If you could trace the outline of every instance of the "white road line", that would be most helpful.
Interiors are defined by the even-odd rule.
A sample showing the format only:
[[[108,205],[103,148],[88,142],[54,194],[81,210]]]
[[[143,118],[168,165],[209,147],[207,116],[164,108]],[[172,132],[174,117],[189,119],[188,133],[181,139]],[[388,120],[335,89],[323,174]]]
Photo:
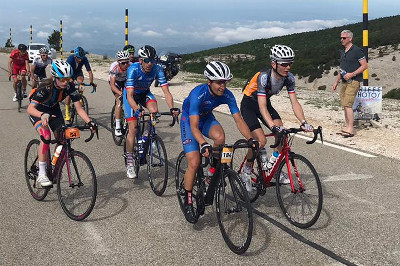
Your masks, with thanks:
[[[88,236],[92,241],[93,245],[90,245],[93,249],[94,254],[108,255],[111,252],[109,248],[107,248],[103,242],[102,237],[96,229],[94,225],[88,222],[86,222],[82,224]]]
[[[366,157],[373,158],[377,157],[377,156],[367,153],[353,149],[346,147],[345,147],[331,143],[325,141],[323,144],[323,145],[324,145],[339,149]],[[295,136],[300,138],[308,140],[312,140],[312,138],[305,136],[297,134]],[[319,140],[316,140],[316,143],[318,143],[322,144],[323,143]]]
[[[337,175],[324,177],[322,180],[324,182],[328,182],[343,181],[360,180],[365,179],[369,179],[374,178],[374,176],[361,174],[349,173],[351,174]]]
[[[360,202],[367,205],[373,206],[375,209],[375,210],[377,209],[381,212],[378,214],[396,214],[396,212],[394,211],[392,211],[383,206],[380,205],[374,202],[357,197],[356,196],[341,192],[339,192],[343,195],[349,198]],[[374,213],[377,214],[379,213]]]

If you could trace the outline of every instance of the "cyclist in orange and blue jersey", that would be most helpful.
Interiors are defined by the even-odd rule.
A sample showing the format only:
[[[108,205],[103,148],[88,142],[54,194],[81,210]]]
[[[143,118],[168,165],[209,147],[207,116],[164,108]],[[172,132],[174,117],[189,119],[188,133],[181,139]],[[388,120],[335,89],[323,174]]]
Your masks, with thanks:
[[[68,62],[71,66],[73,70],[73,74],[72,79],[76,81],[79,85],[80,84],[84,82],[84,77],[82,69],[84,65],[89,75],[89,79],[90,85],[94,87],[97,85],[92,82],[94,78],[89,61],[86,56],[86,52],[83,48],[78,46],[74,50],[74,54],[70,55],[67,59],[67,64]],[[71,120],[70,113],[70,100],[68,96],[65,100],[65,118],[66,122]]]
[[[196,223],[197,219],[193,209],[192,192],[195,176],[201,160],[200,154],[205,157],[211,156],[211,145],[205,140],[204,136],[214,141],[214,147],[217,147],[225,143],[225,133],[222,127],[215,117],[212,112],[215,108],[222,104],[227,104],[238,129],[242,135],[246,138],[251,146],[258,147],[258,145],[251,137],[250,131],[243,119],[241,115],[234,96],[232,92],[226,88],[226,83],[233,77],[228,66],[222,62],[216,61],[211,61],[206,67],[204,74],[208,81],[207,83],[195,87],[184,101],[182,109],[181,124],[181,138],[185,155],[188,161],[188,165],[184,177],[185,198],[184,203],[185,207],[184,214],[187,221],[191,223]],[[215,167],[218,162],[218,158],[214,158],[209,175],[215,174]]]
[[[29,76],[29,57],[27,51],[27,46],[23,44],[19,44],[17,49],[12,50],[10,57],[8,66],[9,70],[9,76],[13,78],[13,86],[15,94],[14,93],[13,101],[17,101],[16,93],[17,89],[17,81],[18,83],[17,74],[21,74],[22,78],[22,82],[23,94],[24,97],[27,97],[26,90],[27,85],[27,81],[25,77],[28,73]]]
[[[127,178],[136,178],[136,174],[134,166],[133,150],[137,131],[138,119],[142,113],[142,111],[139,106],[140,105],[147,108],[152,113],[158,112],[158,108],[156,99],[150,91],[150,86],[156,77],[159,81],[162,89],[164,93],[166,102],[170,109],[172,115],[178,116],[180,112],[178,108],[174,108],[173,98],[169,90],[168,84],[161,66],[154,63],[157,57],[156,51],[152,46],[146,45],[138,50],[139,62],[131,64],[127,72],[126,88],[123,94],[123,100],[125,111],[125,116],[129,129],[126,141],[127,171]]]
[[[68,96],[70,96],[80,117],[89,125],[92,131],[96,130],[97,124],[93,123],[83,108],[80,102],[80,93],[76,90],[75,85],[71,80],[73,71],[71,66],[63,60],[54,60],[52,63],[51,73],[54,78],[47,84],[41,83],[37,89],[33,89],[29,98],[31,102],[28,106],[27,112],[32,123],[36,131],[42,136],[38,150],[39,170],[37,181],[38,185],[45,186],[51,186],[52,182],[48,178],[46,172],[46,168],[49,145],[51,137],[50,129],[54,132],[64,124],[64,120],[62,114],[59,103]]]

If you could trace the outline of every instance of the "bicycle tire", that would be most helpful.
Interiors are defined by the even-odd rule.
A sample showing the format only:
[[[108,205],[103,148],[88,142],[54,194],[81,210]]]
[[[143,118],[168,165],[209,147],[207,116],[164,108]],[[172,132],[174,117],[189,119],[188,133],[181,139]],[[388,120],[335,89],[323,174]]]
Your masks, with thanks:
[[[161,196],[165,191],[167,186],[168,178],[168,158],[164,142],[158,135],[156,135],[148,140],[148,148],[146,156],[147,166],[147,172],[150,185],[153,191],[157,196]]]
[[[81,152],[73,150],[70,154],[70,163],[69,167],[71,175],[71,184],[69,181],[67,162],[68,158],[64,157],[59,169],[57,183],[57,191],[58,199],[63,210],[70,219],[77,221],[83,220],[89,216],[93,209],[96,201],[97,193],[97,181],[95,172],[92,164],[88,157]]]
[[[179,205],[183,214],[185,213],[184,200],[185,196],[184,181],[184,177],[186,170],[188,166],[188,161],[183,150],[179,155],[176,163],[175,170],[175,179],[176,191]],[[197,219],[204,214],[205,207],[204,198],[205,185],[204,184],[204,178],[199,177],[197,173],[196,174],[195,181],[193,186],[192,193],[193,208]]]
[[[298,154],[291,153],[289,158],[291,171],[294,184],[295,192],[292,192],[290,184],[286,185],[281,185],[279,182],[281,172],[288,175],[288,169],[286,164],[286,160],[282,160],[276,173],[276,192],[279,204],[280,207],[288,221],[299,228],[307,228],[313,225],[319,218],[322,208],[323,198],[321,182],[315,169],[311,163],[304,157]],[[296,172],[300,174],[301,182],[305,190],[303,191],[299,190],[299,185],[298,178],[296,178]]]
[[[231,169],[225,169],[223,175],[219,183],[216,193],[216,214],[220,230],[225,242],[232,251],[237,254],[243,254],[249,247],[252,239],[253,229],[253,214],[251,204],[246,190],[237,172]]]
[[[36,184],[36,180],[38,176],[39,169],[38,150],[40,141],[36,139],[32,139],[28,144],[25,152],[24,161],[25,177],[28,188],[33,198],[41,202],[47,195],[50,188],[38,188]]]
[[[124,112],[122,108],[121,111],[121,124],[122,136],[116,136],[115,133],[114,128],[115,130],[115,104],[112,108],[111,113],[111,130],[114,143],[118,146],[121,146],[124,138],[124,125],[125,121],[124,116]]]
[[[231,169],[238,173],[240,178],[240,176],[243,170],[246,156],[247,156],[248,148],[238,148],[233,150],[233,159],[231,163]],[[253,165],[253,169],[251,173],[252,183],[252,186],[253,190],[249,192],[250,191],[247,192],[249,197],[250,202],[252,203],[256,201],[260,195],[261,191],[261,184],[262,180],[258,179],[256,173],[257,169],[259,169],[257,166],[255,169]],[[258,160],[254,160],[254,165],[258,165]]]
[[[23,96],[22,93],[22,83],[20,80],[17,85],[17,95],[16,93],[18,104],[18,112],[22,111],[21,110]]]
[[[71,114],[71,124],[73,124],[75,120],[75,124],[77,125],[81,125],[82,126],[86,124],[86,122],[80,118],[80,117],[76,110],[74,105],[70,107],[72,107]],[[87,99],[84,95],[81,95],[81,101],[82,107],[89,116],[89,107]],[[72,111],[73,109],[73,113]]]

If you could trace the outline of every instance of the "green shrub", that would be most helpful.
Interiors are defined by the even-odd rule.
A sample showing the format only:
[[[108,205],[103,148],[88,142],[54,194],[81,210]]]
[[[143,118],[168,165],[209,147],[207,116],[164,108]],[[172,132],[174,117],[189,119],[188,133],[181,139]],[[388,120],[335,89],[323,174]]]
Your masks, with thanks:
[[[375,78],[375,80],[379,81],[381,79],[379,78]]]
[[[392,59],[392,61],[396,61],[396,56],[393,56]]]
[[[103,55],[103,60],[107,60],[108,58],[108,56],[107,55]]]
[[[391,90],[382,96],[384,97],[382,98],[395,99],[400,100],[400,88],[396,88]]]
[[[333,75],[336,77],[338,75],[338,71],[336,70],[335,70]]]
[[[370,76],[373,77],[377,77],[377,74],[374,73]]]
[[[321,85],[323,86],[319,86],[318,89],[319,90],[326,90],[326,85]]]

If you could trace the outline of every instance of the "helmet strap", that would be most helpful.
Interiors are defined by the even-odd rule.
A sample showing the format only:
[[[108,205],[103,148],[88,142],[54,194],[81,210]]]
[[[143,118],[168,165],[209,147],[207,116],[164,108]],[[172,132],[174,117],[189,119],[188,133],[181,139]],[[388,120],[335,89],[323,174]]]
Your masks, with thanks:
[[[277,69],[278,68],[278,64],[276,60],[274,60],[275,66],[275,68],[272,68],[277,75],[283,78],[283,77],[285,77],[280,74],[279,73]]]
[[[211,85],[208,85],[210,91],[213,96],[217,96],[212,90]],[[212,83],[212,80],[210,80],[210,83]]]

